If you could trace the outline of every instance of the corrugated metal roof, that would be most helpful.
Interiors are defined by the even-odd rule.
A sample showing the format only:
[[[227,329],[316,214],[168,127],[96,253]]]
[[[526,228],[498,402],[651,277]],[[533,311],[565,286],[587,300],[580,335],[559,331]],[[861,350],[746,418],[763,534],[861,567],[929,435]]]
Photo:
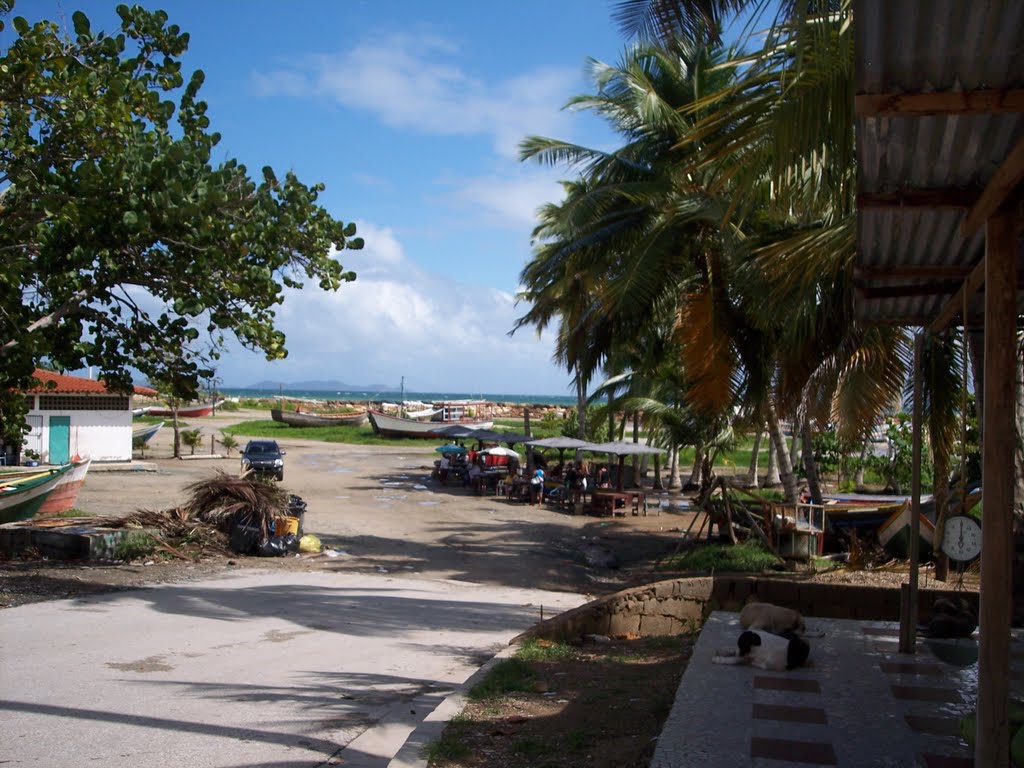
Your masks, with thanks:
[[[41,369],[35,369],[33,376],[42,382],[42,386],[24,390],[28,393],[55,394],[112,394],[104,381],[67,375]],[[134,394],[152,396],[159,394],[153,389],[137,385],[133,387]]]
[[[1024,87],[1024,2],[1019,0],[856,0],[854,6],[856,73],[857,95],[1017,89]],[[1024,113],[862,117],[857,119],[858,194],[862,197],[914,189],[981,192],[1014,145],[1024,136]],[[875,208],[862,206],[858,214],[857,267],[871,276],[856,304],[857,316],[871,322],[916,325],[929,323],[959,287],[953,280],[938,288],[947,292],[929,296],[918,295],[930,279],[880,278],[879,271],[902,267],[972,267],[983,257],[984,233],[964,239],[958,231],[967,209],[944,208]],[[970,313],[980,312],[981,298],[975,295]],[[1024,267],[1024,247],[1019,256]]]

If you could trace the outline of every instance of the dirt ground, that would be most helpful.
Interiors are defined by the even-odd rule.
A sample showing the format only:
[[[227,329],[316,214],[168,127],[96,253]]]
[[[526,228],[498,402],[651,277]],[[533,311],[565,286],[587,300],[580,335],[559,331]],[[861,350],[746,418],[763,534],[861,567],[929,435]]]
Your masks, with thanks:
[[[319,535],[328,553],[267,559],[219,554],[194,561],[156,556],[140,561],[109,564],[64,563],[32,558],[0,561],[0,608],[207,576],[238,568],[293,568],[385,573],[569,591],[594,597],[675,575],[658,569],[659,562],[676,552],[693,515],[678,494],[654,498],[650,515],[603,518],[580,516],[476,494],[457,486],[442,487],[430,478],[435,444],[427,441],[417,448],[340,445],[285,438],[278,441],[286,452],[284,488],[308,502],[303,531]],[[615,638],[575,650],[572,658],[531,663],[537,678],[535,688],[473,704],[446,731],[445,741],[461,742],[467,751],[431,763],[446,768],[484,768],[488,766],[646,766],[692,648],[692,638],[684,637],[668,644],[657,638]],[[89,472],[76,507],[91,514],[122,515],[141,509],[167,509],[183,504],[190,484],[214,476],[218,470],[237,475],[241,465],[236,450],[231,457],[172,459],[170,428],[165,426],[145,453],[157,472]],[[838,572],[800,576],[818,580],[897,587],[907,576],[899,570]],[[206,438],[243,419],[267,418],[267,412],[249,411],[193,420],[189,426],[201,428]]]

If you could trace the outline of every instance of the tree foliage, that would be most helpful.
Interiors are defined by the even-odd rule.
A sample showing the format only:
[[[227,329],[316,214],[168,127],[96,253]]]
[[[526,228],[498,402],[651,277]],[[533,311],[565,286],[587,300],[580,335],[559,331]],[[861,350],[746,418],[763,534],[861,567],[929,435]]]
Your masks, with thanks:
[[[284,336],[273,324],[285,287],[298,288],[309,280],[330,291],[355,278],[334,256],[334,250],[363,247],[353,225],[336,220],[316,202],[323,185],[306,186],[290,172],[280,179],[268,166],[254,179],[236,159],[212,160],[220,135],[210,130],[206,104],[198,98],[204,73],[182,74],[182,60],[189,38],[161,12],[119,5],[120,29],[115,35],[93,31],[86,15],[76,11],[70,37],[53,22],[11,17],[11,0],[0,0],[0,24],[10,24],[16,34],[0,60],[0,389],[24,386],[43,357],[65,370],[95,365],[107,381],[126,388],[132,367],[148,375],[170,358],[180,361],[179,375],[193,393],[229,332],[244,346],[274,359],[287,356]]]

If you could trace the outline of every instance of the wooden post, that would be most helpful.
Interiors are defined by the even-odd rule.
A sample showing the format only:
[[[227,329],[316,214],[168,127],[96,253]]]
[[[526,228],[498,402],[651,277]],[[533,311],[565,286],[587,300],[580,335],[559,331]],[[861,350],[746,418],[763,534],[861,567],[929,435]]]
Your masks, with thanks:
[[[901,653],[914,654],[916,649],[916,629],[918,614],[918,582],[920,519],[922,427],[922,360],[923,334],[919,333],[915,336],[914,350],[913,377],[911,512],[910,539],[910,575],[905,594],[901,591],[901,619],[899,649]]]
[[[1009,663],[1012,597],[1012,510],[1014,490],[1016,338],[1017,323],[1016,300],[1016,241],[1013,215],[1003,210],[988,219],[986,227],[983,453],[983,506],[981,576],[979,623],[980,627],[977,709],[977,735],[974,764],[978,766],[1003,766],[1009,763],[1010,732],[1008,719]]]

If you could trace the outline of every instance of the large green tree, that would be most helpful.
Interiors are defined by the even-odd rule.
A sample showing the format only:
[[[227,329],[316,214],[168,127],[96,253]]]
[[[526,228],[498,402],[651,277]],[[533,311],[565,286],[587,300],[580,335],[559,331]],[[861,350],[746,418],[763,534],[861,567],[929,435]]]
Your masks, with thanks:
[[[0,24],[13,26],[14,38],[0,59],[0,390],[23,386],[43,358],[65,370],[94,365],[108,381],[127,387],[131,368],[156,375],[167,358],[178,360],[179,396],[193,392],[229,332],[243,345],[274,359],[287,355],[284,336],[273,324],[286,287],[301,287],[306,279],[329,291],[356,277],[335,258],[335,250],[363,247],[353,225],[336,220],[316,202],[323,185],[306,186],[290,172],[280,179],[269,166],[255,179],[235,160],[212,161],[220,136],[211,130],[206,104],[198,98],[204,73],[181,73],[189,38],[161,12],[119,5],[120,30],[114,34],[93,31],[84,13],[73,14],[74,34],[64,33],[56,23],[13,16],[13,0],[0,0]]]

